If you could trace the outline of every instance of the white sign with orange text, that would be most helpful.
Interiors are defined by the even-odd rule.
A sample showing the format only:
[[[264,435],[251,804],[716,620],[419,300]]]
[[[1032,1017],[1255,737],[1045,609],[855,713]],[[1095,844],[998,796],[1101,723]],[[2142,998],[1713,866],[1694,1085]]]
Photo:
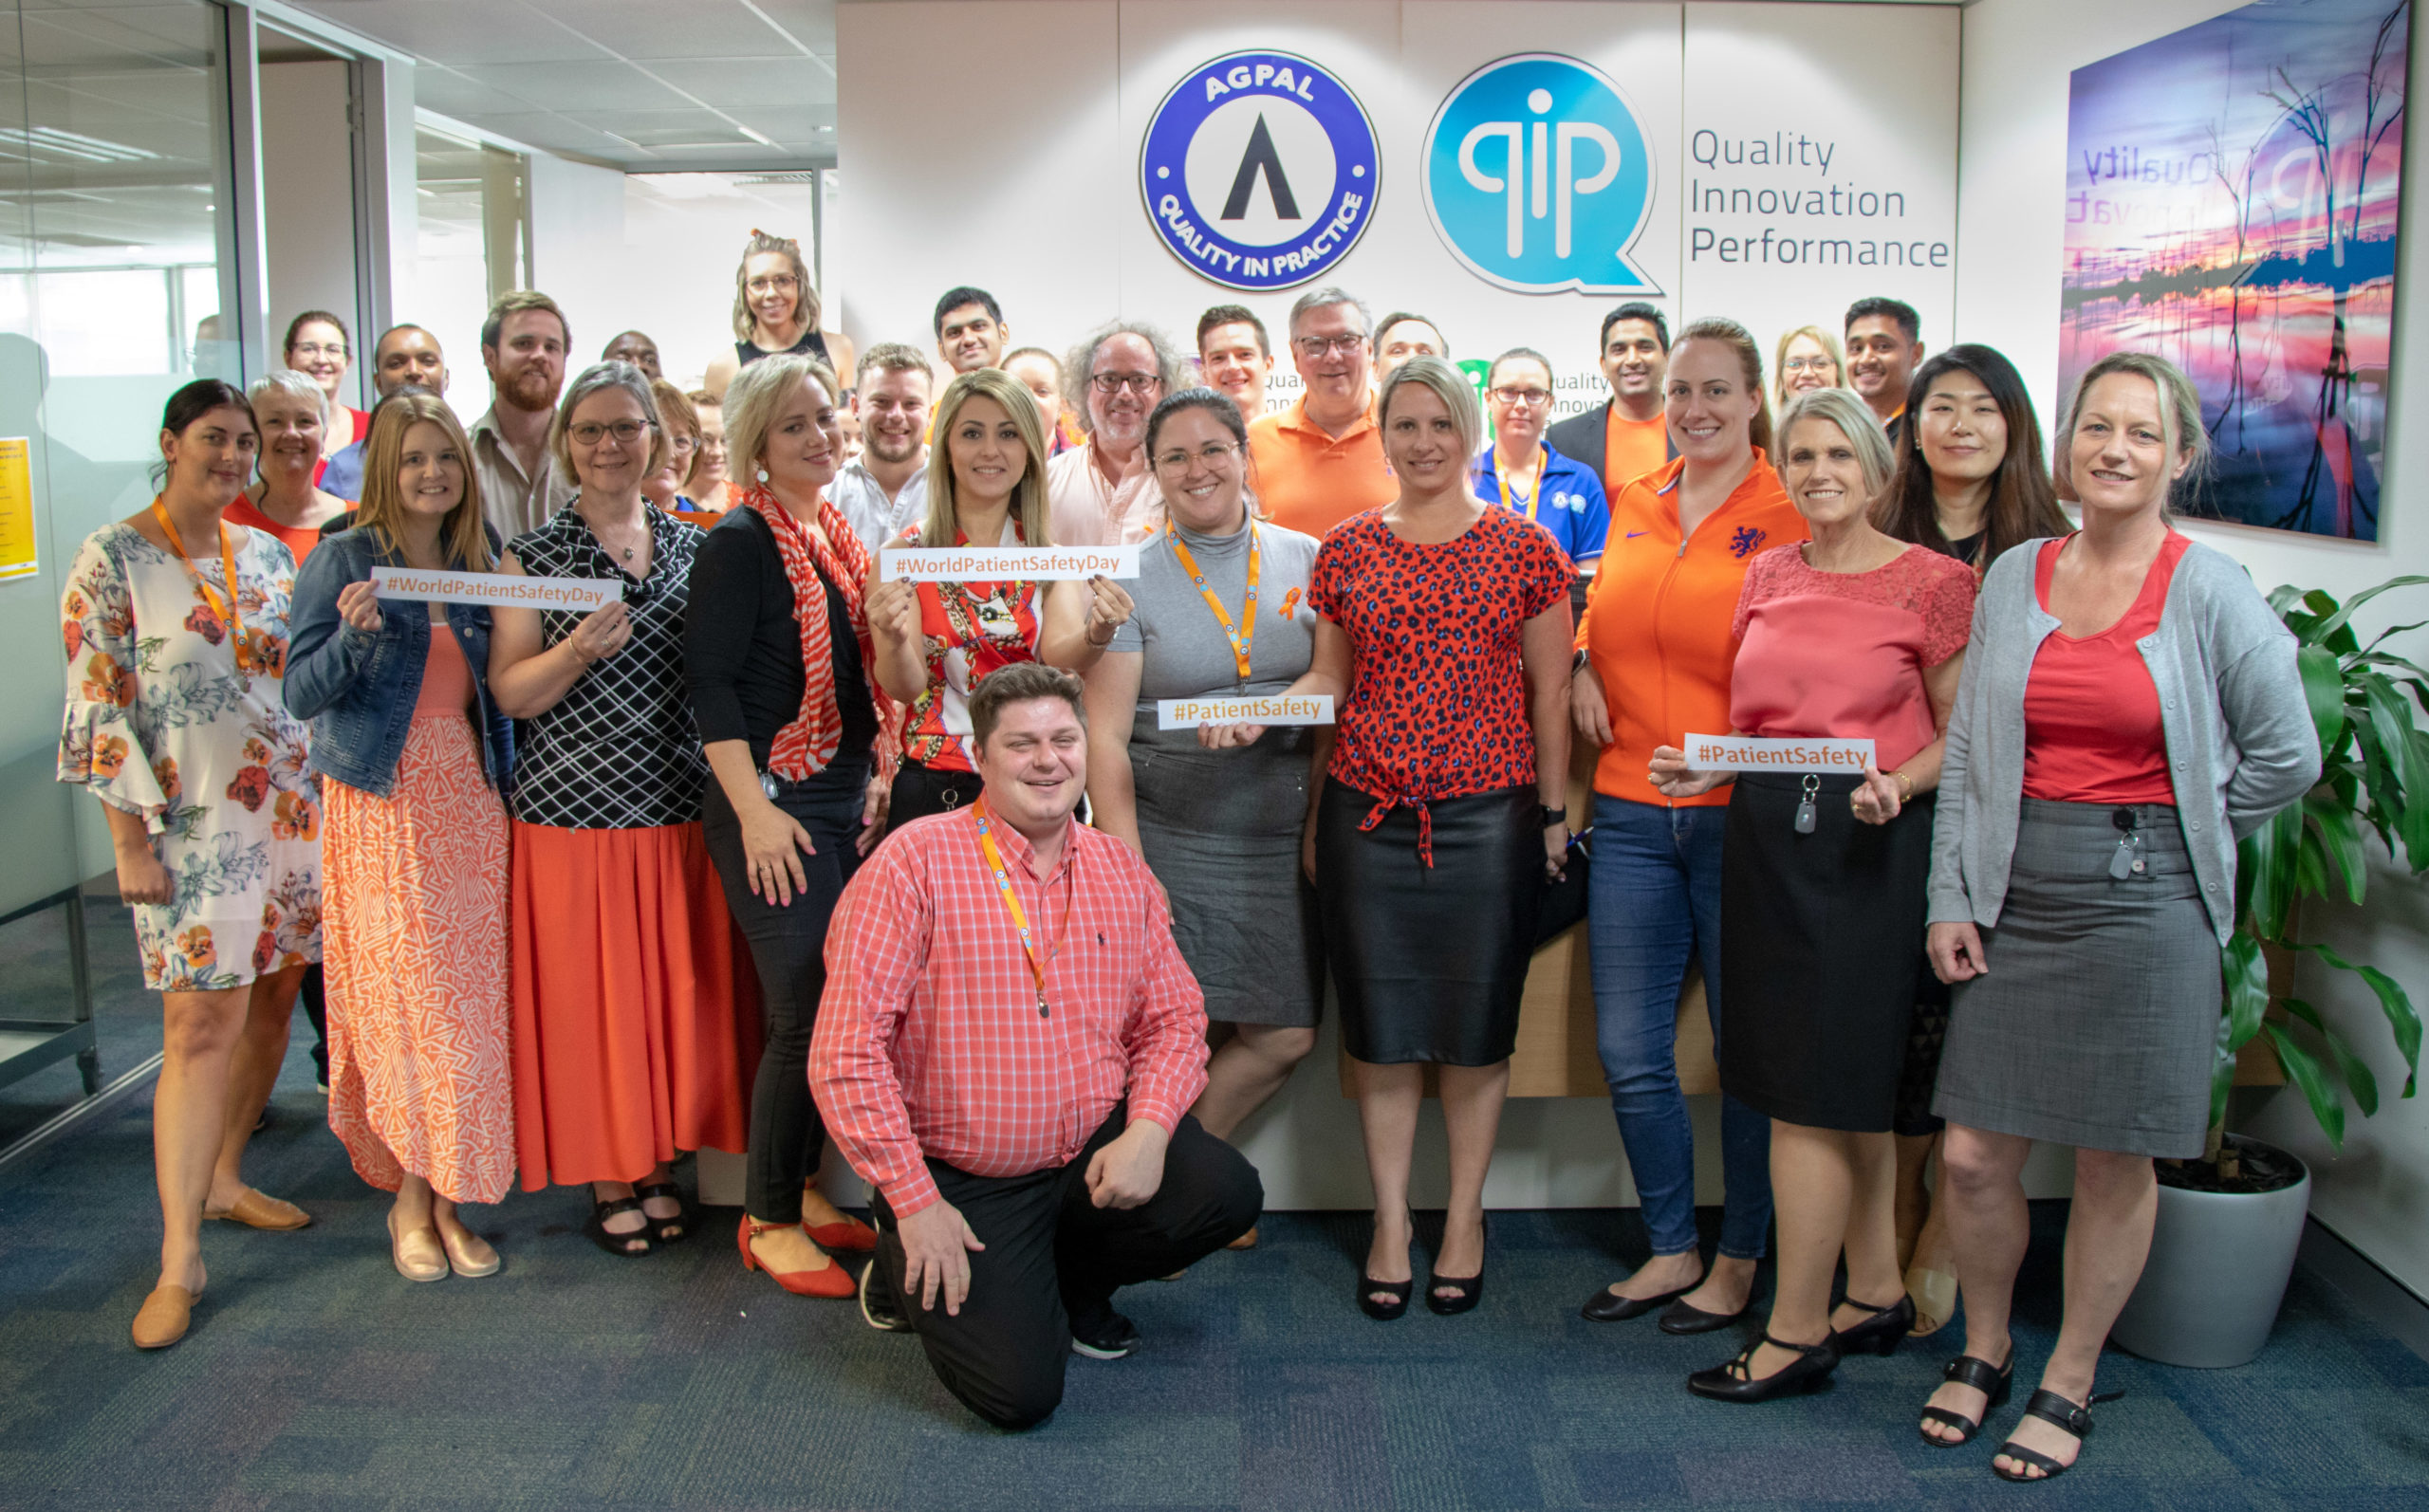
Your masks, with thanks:
[[[614,580],[554,578],[375,566],[370,576],[377,598],[588,613],[621,599],[621,583]]]
[[[1139,577],[1140,547],[1136,544],[1103,547],[1012,547],[889,548],[880,551],[880,580],[918,581],[1085,581],[1095,578],[1122,579]]]
[[[1875,746],[1871,739],[1772,738],[1689,733],[1681,741],[1685,766],[1692,771],[1760,771],[1860,775],[1874,757]]]
[[[1159,729],[1167,730],[1194,728],[1200,725],[1253,724],[1263,726],[1322,726],[1335,723],[1332,695],[1239,695],[1158,700]]]

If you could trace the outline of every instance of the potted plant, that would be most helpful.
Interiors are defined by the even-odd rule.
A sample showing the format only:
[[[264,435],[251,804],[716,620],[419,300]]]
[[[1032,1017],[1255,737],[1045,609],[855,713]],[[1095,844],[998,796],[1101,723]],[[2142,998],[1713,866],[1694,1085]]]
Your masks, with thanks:
[[[2383,647],[2420,624],[2399,625],[2362,645],[2349,623],[2354,610],[2389,589],[2429,583],[2429,577],[2404,576],[2364,590],[2342,605],[2326,593],[2280,586],[2268,600],[2297,638],[2299,670],[2324,757],[2323,778],[2309,793],[2240,843],[2237,876],[2237,927],[2224,951],[2224,997],[2206,1153],[2200,1159],[2159,1162],[2159,1213],[2148,1264],[2112,1336],[2134,1354],[2174,1364],[2214,1368],[2245,1364],[2260,1351],[2278,1313],[2307,1214],[2310,1175],[2295,1155],[2223,1130],[2236,1054],[2259,1037],[2304,1097],[2332,1149],[2342,1149],[2348,1097],[2365,1117],[2376,1112],[2380,1090],[2370,1067],[2309,1003],[2291,995],[2291,963],[2304,953],[2364,982],[2378,1001],[2408,1072],[2401,1097],[2415,1096],[2422,1024],[2401,985],[2369,964],[2349,962],[2327,945],[2297,939],[2299,905],[2305,898],[2340,896],[2357,905],[2364,901],[2369,838],[2418,875],[2429,864],[2429,735],[2413,722],[2414,706],[2429,710],[2429,672]],[[2271,958],[2286,992],[2271,993]]]

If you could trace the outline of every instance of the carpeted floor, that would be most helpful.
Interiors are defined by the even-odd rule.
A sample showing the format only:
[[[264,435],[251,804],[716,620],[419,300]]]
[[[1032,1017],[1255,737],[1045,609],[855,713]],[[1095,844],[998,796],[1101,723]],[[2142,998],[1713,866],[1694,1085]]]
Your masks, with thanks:
[[[390,1268],[379,1198],[352,1176],[295,1054],[250,1170],[260,1186],[307,1206],[316,1225],[284,1236],[209,1226],[210,1289],[188,1340],[158,1356],[133,1351],[125,1328],[155,1273],[147,1105],[130,1104],[0,1176],[0,1508],[277,1512],[485,1508],[949,1509],[1919,1507],[2429,1509],[2429,1365],[2356,1317],[2335,1290],[2299,1277],[2271,1346],[2253,1367],[2227,1373],[2180,1372],[2112,1354],[2102,1382],[2130,1394],[2104,1409],[2084,1466],[2055,1484],[2026,1489],[1993,1481],[1987,1445],[1935,1451],[1911,1426],[1955,1334],[1886,1359],[1851,1360],[1827,1392],[1752,1410],[1692,1399],[1680,1377],[1737,1347],[1733,1335],[1689,1340],[1577,1318],[1576,1302],[1644,1245],[1633,1211],[1494,1214],[1487,1300],[1473,1316],[1374,1324],[1353,1311],[1350,1282],[1365,1231],[1358,1215],[1275,1215],[1254,1252],[1218,1254],[1180,1282],[1124,1293],[1146,1345],[1125,1362],[1073,1361],[1064,1410],[1030,1435],[1003,1435],[964,1415],[931,1380],[913,1339],[867,1332],[851,1305],[790,1299],[737,1264],[728,1211],[712,1211],[695,1240],[637,1263],[615,1260],[582,1240],[575,1195],[519,1196],[479,1217],[508,1259],[498,1278],[410,1285]],[[2037,1365],[2054,1321],[2058,1222],[2051,1207],[2025,1279],[2023,1358]]]

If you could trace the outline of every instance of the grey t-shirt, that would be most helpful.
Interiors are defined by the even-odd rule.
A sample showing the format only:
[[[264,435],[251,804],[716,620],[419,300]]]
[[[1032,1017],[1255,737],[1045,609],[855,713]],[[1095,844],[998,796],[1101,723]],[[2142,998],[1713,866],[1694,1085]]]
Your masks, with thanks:
[[[1260,565],[1251,678],[1242,687],[1231,643],[1216,617],[1173,550],[1171,534],[1163,530],[1140,544],[1140,577],[1124,585],[1134,599],[1135,612],[1107,646],[1111,653],[1144,654],[1134,745],[1173,751],[1198,751],[1195,730],[1159,731],[1156,728],[1155,701],[1216,693],[1264,694],[1283,692],[1310,668],[1316,616],[1306,598],[1318,545],[1314,538],[1266,522],[1252,526]],[[1180,535],[1211,589],[1238,626],[1246,592],[1251,529],[1226,537],[1206,537],[1183,529]]]

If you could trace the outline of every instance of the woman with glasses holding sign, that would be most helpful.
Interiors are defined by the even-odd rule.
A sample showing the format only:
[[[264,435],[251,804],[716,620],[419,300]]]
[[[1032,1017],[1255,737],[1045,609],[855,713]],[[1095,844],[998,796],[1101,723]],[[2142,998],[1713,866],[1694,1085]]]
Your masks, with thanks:
[[[1085,678],[1089,719],[1089,795],[1095,825],[1138,848],[1170,896],[1175,939],[1205,994],[1209,1020],[1231,1026],[1194,1111],[1208,1131],[1224,1139],[1274,1094],[1313,1046],[1324,971],[1313,892],[1297,875],[1313,728],[1274,726],[1243,746],[1230,728],[1160,728],[1158,700],[1282,694],[1309,670],[1317,616],[1306,598],[1318,545],[1314,539],[1252,517],[1245,487],[1246,427],[1230,397],[1196,387],[1163,399],[1145,425],[1147,457],[1166,507],[1160,534],[1143,545],[1133,613]]]
[[[1544,435],[1554,411],[1549,361],[1532,348],[1513,348],[1495,359],[1487,375],[1486,400],[1493,439],[1476,465],[1475,490],[1480,498],[1521,513],[1548,528],[1579,573],[1571,606],[1582,613],[1585,582],[1600,561],[1610,527],[1607,504],[1602,484],[1590,470],[1553,451]]]
[[[500,1267],[497,1252],[458,1216],[459,1203],[499,1203],[511,1188],[516,1157],[510,1045],[508,820],[499,796],[511,762],[511,727],[488,690],[492,614],[486,606],[380,598],[371,577],[376,567],[486,573],[496,559],[464,432],[438,397],[408,392],[380,407],[365,452],[364,492],[351,528],[329,537],[298,578],[285,698],[290,713],[314,722],[310,759],[325,802],[324,939],[330,1010],[329,1121],[363,1180],[398,1196],[388,1219],[395,1268],[412,1282],[491,1275]]]
[[[595,1202],[588,1234],[608,1253],[633,1257],[683,1236],[689,1217],[667,1166],[683,1149],[745,1149],[748,1103],[742,1075],[756,1055],[732,925],[700,826],[707,769],[684,681],[683,638],[693,564],[703,532],[649,505],[642,484],[663,465],[665,443],[646,374],[628,362],[601,362],[569,384],[549,434],[552,457],[580,486],[574,501],[545,525],[510,542],[499,569],[510,576],[603,581],[621,596],[591,613],[505,604],[495,609],[491,680],[499,708],[522,724],[509,807],[513,817],[511,978],[519,1162],[525,1189],[586,1181]]]
[[[1127,592],[1102,577],[1085,581],[888,581],[873,567],[863,599],[876,648],[875,672],[882,691],[904,707],[900,765],[893,782],[888,822],[894,826],[964,806],[976,798],[980,787],[969,748],[969,691],[992,671],[1012,662],[1033,660],[1082,673],[1095,664],[1134,607]],[[1046,436],[1035,400],[1016,378],[999,369],[982,368],[955,377],[936,407],[925,520],[886,543],[885,550],[935,546],[1045,547],[1054,544],[1048,523]]]
[[[1919,973],[1931,821],[1947,715],[1955,695],[1975,598],[1972,573],[1955,559],[1884,535],[1868,517],[1892,478],[1890,445],[1871,411],[1847,389],[1817,389],[1799,396],[1780,421],[1778,475],[1811,538],[1759,552],[1749,565],[1734,614],[1729,731],[1752,737],[1872,741],[1874,752],[1858,772],[1737,771],[1728,803],[1721,893],[1722,1017],[1717,1050],[1724,1093],[1770,1119],[1770,1170],[1779,1239],[1777,1287],[1763,1338],[1728,1363],[1690,1376],[1691,1391],[1726,1401],[1753,1402],[1814,1387],[1848,1352],[1892,1353],[1915,1318],[1896,1256],[1894,1115]],[[1674,802],[1712,792],[1729,773],[1689,769],[1685,751],[1664,743],[1648,764],[1656,790]],[[1831,1308],[1832,1275],[1844,1248],[1848,1275],[1845,1300]]]

